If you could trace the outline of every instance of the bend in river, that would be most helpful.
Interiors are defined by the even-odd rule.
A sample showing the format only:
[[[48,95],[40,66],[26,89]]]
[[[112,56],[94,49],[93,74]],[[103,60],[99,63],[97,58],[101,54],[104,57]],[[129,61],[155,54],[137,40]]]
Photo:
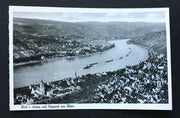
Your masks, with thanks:
[[[69,58],[59,58],[53,61],[43,64],[29,65],[16,68],[14,68],[14,88],[17,88],[27,86],[31,84],[38,84],[42,80],[45,82],[49,82],[63,79],[69,77],[74,77],[76,72],[78,76],[84,75],[90,73],[90,74],[109,71],[114,71],[118,69],[121,69],[127,66],[134,65],[138,64],[141,61],[145,61],[148,57],[148,53],[147,49],[144,48],[133,44],[129,44],[127,43],[128,39],[124,40],[118,40],[112,41],[110,42],[115,43],[115,47],[105,51],[93,54],[90,56],[84,56]],[[88,65],[92,64],[93,66],[86,69],[84,67],[88,66]]]

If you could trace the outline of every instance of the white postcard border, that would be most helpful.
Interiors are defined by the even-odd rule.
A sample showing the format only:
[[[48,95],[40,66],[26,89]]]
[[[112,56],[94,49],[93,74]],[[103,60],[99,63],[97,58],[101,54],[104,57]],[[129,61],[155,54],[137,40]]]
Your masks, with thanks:
[[[9,6],[9,78],[10,76],[9,83],[9,102],[10,100],[9,107],[10,111],[14,111],[33,110],[55,110],[76,109],[114,109],[135,110],[172,110],[172,84],[171,79],[172,81],[171,68],[171,57],[170,38],[169,9],[170,8],[128,8],[124,9],[114,8],[68,8],[60,7],[62,8],[52,7],[42,7],[22,6]],[[87,13],[105,13],[110,12],[108,13],[131,12],[141,12],[164,11],[166,14],[166,30],[167,46],[167,50],[168,70],[168,98],[169,102],[166,104],[114,104],[104,104],[100,103],[80,104],[73,104],[75,103],[69,104],[50,104],[20,105],[14,105],[14,101],[13,84],[14,83],[13,76],[13,12],[72,12]]]

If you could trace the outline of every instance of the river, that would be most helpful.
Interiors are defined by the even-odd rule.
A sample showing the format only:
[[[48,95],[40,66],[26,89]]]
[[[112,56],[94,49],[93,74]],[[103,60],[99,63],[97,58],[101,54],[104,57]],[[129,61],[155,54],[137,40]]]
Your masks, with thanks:
[[[142,61],[146,60],[148,57],[148,53],[147,49],[144,48],[133,44],[129,44],[126,42],[130,39],[126,39],[122,40],[115,40],[110,42],[115,43],[115,47],[105,51],[92,54],[91,56],[84,56],[69,58],[57,58],[44,64],[40,64],[21,66],[23,67],[14,68],[14,88],[17,88],[27,86],[31,84],[39,84],[42,79],[45,82],[47,82],[59,80],[69,77],[74,77],[76,72],[78,77],[79,76],[84,75],[89,73],[91,74],[101,72],[112,71],[126,67],[126,66],[135,65]],[[92,67],[87,69],[83,68],[92,63],[97,63],[95,62],[99,62]],[[110,62],[105,62],[108,61]]]

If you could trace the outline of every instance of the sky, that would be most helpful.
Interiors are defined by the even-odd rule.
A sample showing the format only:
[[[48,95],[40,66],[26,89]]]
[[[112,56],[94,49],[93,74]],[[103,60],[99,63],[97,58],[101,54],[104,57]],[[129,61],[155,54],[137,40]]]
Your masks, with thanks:
[[[166,18],[165,17],[165,12],[157,11],[159,12],[145,12],[141,11],[143,12],[130,12],[112,13],[84,13],[66,12],[15,12],[13,13],[13,17],[22,18],[38,19],[51,20],[59,21],[72,22],[85,22],[89,21],[106,22],[165,22]]]

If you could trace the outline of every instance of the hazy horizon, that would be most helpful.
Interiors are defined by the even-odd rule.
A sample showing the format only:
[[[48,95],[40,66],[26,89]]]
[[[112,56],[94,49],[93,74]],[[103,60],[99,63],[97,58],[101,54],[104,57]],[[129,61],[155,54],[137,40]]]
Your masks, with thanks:
[[[53,12],[55,13],[43,12],[14,12],[14,13],[13,17],[16,18],[35,19],[44,20],[58,21],[65,22],[140,22],[165,23],[166,19],[165,17],[165,13],[163,12],[140,12],[130,13],[132,12],[126,13],[72,13],[74,12],[66,13],[63,12],[61,13]]]

